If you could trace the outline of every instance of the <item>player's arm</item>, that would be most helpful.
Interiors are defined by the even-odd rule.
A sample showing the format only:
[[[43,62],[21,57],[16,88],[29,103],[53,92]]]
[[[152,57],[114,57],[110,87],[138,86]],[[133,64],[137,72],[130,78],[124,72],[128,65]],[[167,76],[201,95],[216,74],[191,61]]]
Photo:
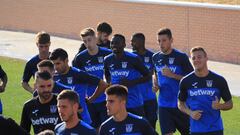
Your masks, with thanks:
[[[0,65],[0,74],[2,82],[2,84],[0,86],[0,92],[4,92],[5,90],[6,84],[7,86],[8,79],[7,75],[1,67]]]
[[[157,133],[150,124],[147,120],[143,120],[145,121],[142,123],[141,131],[142,130],[143,135],[157,135]]]
[[[105,82],[99,78],[93,75],[89,74],[88,73],[81,70],[79,73],[80,74],[74,74],[77,76],[75,76],[76,78],[79,83],[89,84],[97,86],[97,88],[96,88],[94,93],[87,99],[89,103],[90,102],[91,103],[93,101],[103,93],[105,92],[105,90],[109,85]]]
[[[26,63],[26,64],[23,75],[22,80],[22,87],[29,92],[32,93],[34,92],[34,88],[32,88],[29,84],[29,80],[30,80],[32,76],[31,72],[32,68],[30,64],[28,63]]]
[[[25,135],[30,135],[30,134],[26,132],[23,128],[16,123],[13,119],[9,118],[7,120],[6,118],[6,123],[7,125],[12,131],[13,132],[16,134]]]
[[[224,103],[221,103],[217,96],[215,96],[215,101],[212,102],[212,108],[218,110],[229,110],[233,108],[233,106],[232,97],[227,83],[225,79],[223,77],[220,84],[219,82],[220,87],[219,85],[219,87],[222,99],[224,100]]]
[[[21,119],[20,125],[26,132],[30,133],[31,127],[31,120],[29,118],[29,113],[30,109],[29,111],[28,107],[26,103],[23,108]]]
[[[108,66],[107,65],[105,61],[104,63],[104,76],[106,80],[106,82],[110,84],[111,82],[111,77]]]
[[[93,101],[103,93],[105,92],[105,89],[110,85],[102,80],[100,80],[96,89],[95,88],[95,93],[94,91],[93,95],[91,95],[88,99],[89,102],[91,103]]]
[[[183,75],[176,74],[173,72],[171,70],[166,64],[162,69],[161,73],[162,71],[162,75],[166,76],[170,78],[172,78],[176,80],[181,80],[183,77]]]
[[[137,71],[141,73],[141,76],[136,79],[132,80],[123,79],[120,84],[124,85],[125,86],[129,87],[142,83],[146,82],[150,80],[152,76],[151,72],[148,70],[140,59],[141,58],[137,58],[136,60],[135,58],[132,64],[134,65],[134,67]]]

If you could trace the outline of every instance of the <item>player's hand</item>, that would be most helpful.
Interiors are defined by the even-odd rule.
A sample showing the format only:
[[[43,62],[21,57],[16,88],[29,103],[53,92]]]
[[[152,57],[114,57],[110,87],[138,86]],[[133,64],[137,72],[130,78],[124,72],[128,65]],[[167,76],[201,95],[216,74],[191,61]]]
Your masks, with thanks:
[[[196,111],[191,111],[190,116],[195,120],[199,120],[201,118],[202,114],[203,111],[201,110],[194,110]]]
[[[216,110],[219,110],[220,109],[220,105],[221,105],[217,96],[215,96],[215,101],[212,101],[212,108]]]
[[[87,97],[85,97],[85,101],[87,104],[91,104],[92,103],[91,98]]]
[[[157,85],[153,85],[152,89],[154,93],[155,91],[155,93],[158,92],[159,88],[159,86]]]
[[[170,69],[169,67],[165,65],[162,69],[162,71],[161,69],[162,75],[166,76],[170,78],[173,78],[174,74]]]

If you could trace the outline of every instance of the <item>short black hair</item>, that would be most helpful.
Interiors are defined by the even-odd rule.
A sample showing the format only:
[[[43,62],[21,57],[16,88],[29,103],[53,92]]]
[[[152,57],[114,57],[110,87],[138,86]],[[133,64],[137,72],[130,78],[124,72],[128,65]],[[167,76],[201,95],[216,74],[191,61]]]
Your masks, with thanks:
[[[105,90],[106,95],[116,95],[117,97],[121,97],[122,99],[127,100],[128,94],[128,88],[122,85],[116,84],[114,85],[112,85],[106,89],[106,92]]]
[[[46,71],[40,72],[38,70],[35,74],[35,82],[37,79],[48,80],[52,79],[52,75],[48,72]]]
[[[36,43],[43,44],[51,43],[50,42],[50,36],[47,32],[43,31],[39,32],[38,32],[36,36]]]
[[[50,57],[50,60],[58,60],[56,59],[60,58],[60,60],[66,60],[68,58],[68,54],[67,53],[64,49],[60,48],[56,48],[58,49],[53,50],[52,54],[51,52],[49,59]]]
[[[112,34],[112,29],[111,25],[106,22],[102,22],[101,24],[100,22],[97,26],[97,31],[100,32],[104,32],[108,34],[108,35]]]
[[[124,36],[121,34],[116,34],[114,35],[113,36],[113,37],[118,38],[122,41],[121,42],[125,43],[125,41],[126,41]]]
[[[172,39],[172,33],[170,29],[168,28],[162,28],[158,31],[158,35],[167,35],[169,39]]]
[[[37,67],[48,67],[52,72],[54,69],[54,65],[52,61],[48,60],[43,60],[37,64]]]
[[[68,99],[70,102],[79,104],[79,96],[75,91],[71,90],[64,90],[57,96],[57,100]]]
[[[142,42],[145,43],[145,37],[143,33],[134,33],[132,37],[135,38],[136,38]]]

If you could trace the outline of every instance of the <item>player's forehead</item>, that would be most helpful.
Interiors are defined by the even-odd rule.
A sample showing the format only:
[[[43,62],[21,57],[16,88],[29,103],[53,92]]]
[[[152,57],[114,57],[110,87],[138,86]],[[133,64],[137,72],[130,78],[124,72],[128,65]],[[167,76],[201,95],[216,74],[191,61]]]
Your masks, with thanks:
[[[39,78],[38,78],[36,82],[38,85],[44,85],[42,86],[52,85],[53,84],[53,80],[52,79],[46,80]]]
[[[49,67],[38,67],[38,71],[42,72],[47,71],[47,72],[51,72]]]
[[[206,55],[203,53],[205,52],[198,50],[200,51],[195,51],[191,52],[191,57],[202,56]]]
[[[71,102],[67,99],[58,99],[57,104],[59,106],[70,106],[71,104]]]

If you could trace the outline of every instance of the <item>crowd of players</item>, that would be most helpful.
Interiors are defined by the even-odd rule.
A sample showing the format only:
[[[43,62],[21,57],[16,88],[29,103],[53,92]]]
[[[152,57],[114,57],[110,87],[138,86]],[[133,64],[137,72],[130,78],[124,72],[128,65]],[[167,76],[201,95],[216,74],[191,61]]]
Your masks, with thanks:
[[[158,118],[160,123],[161,134],[166,135],[172,135],[177,130],[183,135],[223,135],[223,123],[220,114],[220,110],[227,110],[231,109],[233,105],[230,92],[227,83],[223,77],[209,70],[207,66],[208,57],[206,51],[201,47],[195,47],[190,50],[192,65],[186,54],[172,47],[173,41],[171,30],[167,28],[160,29],[157,34],[157,40],[160,48],[159,52],[154,53],[145,47],[145,37],[143,33],[136,33],[132,35],[131,40],[132,52],[124,50],[126,46],[125,37],[120,34],[116,34],[109,40],[112,30],[111,26],[107,22],[97,24],[97,33],[91,28],[85,28],[79,33],[83,43],[72,62],[72,66],[69,65],[68,53],[63,48],[58,48],[49,53],[49,49],[51,44],[50,35],[45,32],[39,32],[36,36],[36,43],[39,53],[27,62],[24,71],[22,81],[22,85],[24,89],[33,94],[33,98],[27,101],[23,107],[21,121],[19,127],[13,120],[0,117],[0,127],[6,131],[10,128],[15,129],[17,134],[29,134],[32,126],[34,134],[81,135],[156,135],[156,123]],[[7,81],[7,76],[0,66],[0,75],[1,79],[0,92],[4,91]],[[29,85],[30,77],[34,77],[35,81],[34,86]],[[156,94],[159,90],[159,95],[157,101]],[[13,134],[14,130],[10,130],[8,133]],[[222,98],[224,102],[219,102]]]

